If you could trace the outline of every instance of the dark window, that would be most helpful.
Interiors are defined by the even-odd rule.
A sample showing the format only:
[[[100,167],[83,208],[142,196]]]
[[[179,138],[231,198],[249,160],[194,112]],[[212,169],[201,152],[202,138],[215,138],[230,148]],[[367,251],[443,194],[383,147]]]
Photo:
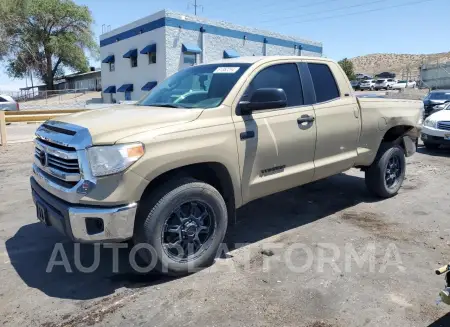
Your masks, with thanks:
[[[109,66],[110,70],[109,68],[110,72],[111,72],[115,71],[115,63],[113,62],[111,62],[109,63],[110,67]]]
[[[334,77],[330,69],[327,64],[323,64],[307,63],[310,71],[314,86],[316,95],[316,101],[318,103],[327,101],[341,97]]]
[[[149,53],[149,64],[153,64],[156,63],[156,54],[154,51],[153,53]]]
[[[131,92],[127,92],[129,91],[125,92],[125,100],[127,101],[131,101]]]
[[[137,57],[130,57],[131,65],[131,67],[137,67],[138,65],[137,61]]]
[[[8,102],[8,101],[1,97],[0,98],[0,102]]]
[[[192,53],[184,53],[183,63],[192,65],[196,64],[196,54]]]
[[[288,107],[303,105],[303,97],[302,88],[298,71],[296,64],[279,64],[267,68],[258,73],[256,77],[251,82],[244,96],[245,99],[250,99],[253,92],[260,88],[281,88],[286,92]]]

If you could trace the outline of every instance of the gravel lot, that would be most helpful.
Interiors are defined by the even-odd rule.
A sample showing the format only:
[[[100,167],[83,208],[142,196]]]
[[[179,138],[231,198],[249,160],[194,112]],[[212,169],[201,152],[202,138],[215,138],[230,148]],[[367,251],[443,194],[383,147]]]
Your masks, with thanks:
[[[187,277],[172,279],[152,274],[143,276],[132,272],[127,262],[128,250],[120,250],[119,273],[112,273],[112,249],[100,248],[100,267],[93,273],[83,273],[76,269],[74,262],[74,246],[55,231],[37,222],[28,183],[33,148],[30,142],[0,148],[0,325],[53,327],[60,326],[294,326],[322,327],[357,326],[450,326],[448,307],[434,303],[439,291],[444,285],[443,277],[434,276],[434,268],[450,259],[450,237],[449,172],[450,150],[429,153],[423,148],[407,162],[407,179],[399,195],[392,199],[380,201],[370,196],[365,188],[362,172],[354,170],[311,184],[258,200],[238,211],[237,224],[230,229],[227,238],[229,250],[210,268]],[[62,242],[73,272],[68,274],[62,266],[56,266],[50,274],[45,271],[54,247],[57,242]],[[362,266],[346,258],[351,248],[361,255],[371,246],[375,249],[372,268],[368,262]],[[81,246],[81,260],[85,267],[93,262],[94,246]],[[332,257],[333,249],[340,253],[331,264],[322,261]],[[308,267],[302,272],[294,272],[289,265]],[[303,244],[303,250],[292,248]]]

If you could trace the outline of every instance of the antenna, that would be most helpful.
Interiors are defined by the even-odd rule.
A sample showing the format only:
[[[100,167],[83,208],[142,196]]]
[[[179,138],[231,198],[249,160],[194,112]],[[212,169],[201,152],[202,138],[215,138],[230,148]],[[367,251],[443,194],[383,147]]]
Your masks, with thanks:
[[[197,0],[193,0],[195,1],[192,3],[188,3],[188,11],[192,5],[193,8],[194,6],[194,14],[197,15],[197,8],[201,8],[202,11],[202,13],[204,8],[203,5],[199,5],[197,4]]]

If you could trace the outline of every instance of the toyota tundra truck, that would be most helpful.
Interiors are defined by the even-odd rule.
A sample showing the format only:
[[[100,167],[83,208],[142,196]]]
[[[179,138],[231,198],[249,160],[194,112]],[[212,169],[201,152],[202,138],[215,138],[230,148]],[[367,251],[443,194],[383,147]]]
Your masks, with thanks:
[[[109,108],[78,113],[47,121],[36,130],[33,172],[30,181],[38,219],[47,225],[55,228],[76,242],[120,242],[130,240],[136,244],[143,244],[154,250],[138,252],[146,263],[155,262],[155,269],[173,275],[184,274],[211,264],[224,237],[229,222],[234,220],[236,209],[256,199],[334,175],[355,167],[365,172],[365,181],[369,191],[382,198],[392,197],[399,191],[405,176],[405,158],[414,154],[424,103],[418,101],[355,97],[349,80],[336,62],[323,58],[267,56],[233,58],[186,68],[169,77],[134,105],[113,105]]]

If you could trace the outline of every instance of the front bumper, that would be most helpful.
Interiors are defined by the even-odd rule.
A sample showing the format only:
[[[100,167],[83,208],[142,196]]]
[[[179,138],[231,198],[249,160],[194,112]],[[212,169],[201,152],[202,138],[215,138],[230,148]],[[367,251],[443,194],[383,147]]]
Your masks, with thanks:
[[[432,135],[427,134],[422,132],[421,137],[422,141],[430,144],[449,145],[450,145],[450,140],[445,139],[444,137]]]
[[[32,176],[30,179],[33,201],[46,211],[46,224],[52,226],[60,232],[76,242],[88,243],[99,242],[119,242],[129,239],[133,236],[134,224],[137,207],[137,203],[111,207],[105,207],[81,205],[74,205],[64,201],[54,196],[42,188]],[[91,225],[94,221],[94,227]]]

